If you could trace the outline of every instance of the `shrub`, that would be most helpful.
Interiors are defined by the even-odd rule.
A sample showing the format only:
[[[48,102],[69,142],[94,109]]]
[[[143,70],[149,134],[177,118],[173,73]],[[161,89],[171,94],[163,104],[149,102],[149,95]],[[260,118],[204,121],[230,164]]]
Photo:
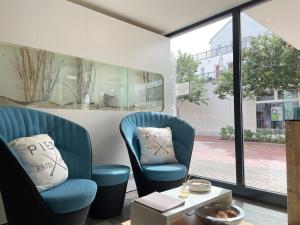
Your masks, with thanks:
[[[273,133],[271,129],[257,129],[255,135],[255,136],[257,140],[257,141],[262,142],[271,142],[272,140],[272,135]]]
[[[244,137],[245,141],[252,141],[254,137],[254,135],[255,133],[248,129],[247,129],[245,130],[244,131]]]
[[[220,133],[219,133],[221,137],[223,140],[227,140],[233,137],[234,136],[234,132],[235,132],[233,127],[231,126],[225,126],[227,127],[222,127]]]
[[[221,137],[221,139],[225,140],[229,139],[228,132],[227,134],[227,129],[224,127],[222,127],[220,133],[219,133]]]
[[[232,137],[234,136],[235,132],[234,128],[231,126],[227,126],[226,128],[229,136]]]
[[[274,130],[274,142],[280,144],[281,144],[285,143],[285,139],[284,135],[281,134],[279,129],[275,129],[277,130]]]

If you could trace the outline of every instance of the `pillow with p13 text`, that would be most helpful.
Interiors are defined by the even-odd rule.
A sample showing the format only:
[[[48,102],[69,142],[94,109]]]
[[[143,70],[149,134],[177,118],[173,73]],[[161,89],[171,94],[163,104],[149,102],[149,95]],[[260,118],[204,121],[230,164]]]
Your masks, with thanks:
[[[65,181],[68,177],[68,170],[67,166],[61,156],[60,152],[55,146],[54,142],[50,136],[46,134],[34,135],[36,136],[18,138],[10,142],[9,145],[15,152],[22,164],[25,170],[36,186],[39,192],[41,192],[53,187]]]
[[[164,128],[144,127],[138,127],[138,138],[140,143],[141,151],[141,155],[140,160],[141,164],[157,164],[174,163],[178,162],[176,158],[172,140],[172,130],[168,127]]]

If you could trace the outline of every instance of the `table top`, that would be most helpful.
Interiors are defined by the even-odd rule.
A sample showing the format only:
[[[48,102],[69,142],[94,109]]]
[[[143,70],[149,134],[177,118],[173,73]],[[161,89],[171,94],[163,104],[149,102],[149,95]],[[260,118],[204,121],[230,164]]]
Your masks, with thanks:
[[[200,207],[209,203],[212,202],[216,201],[225,197],[229,198],[227,199],[231,204],[231,200],[232,192],[233,191],[213,186],[210,192],[206,193],[191,192],[189,196],[186,198],[184,198],[185,203],[183,206],[177,207],[171,210],[165,211],[167,212],[162,213],[162,215],[167,217],[179,215],[183,213],[183,212],[187,212]],[[174,197],[179,198],[179,195],[181,187],[178,187],[161,193]]]

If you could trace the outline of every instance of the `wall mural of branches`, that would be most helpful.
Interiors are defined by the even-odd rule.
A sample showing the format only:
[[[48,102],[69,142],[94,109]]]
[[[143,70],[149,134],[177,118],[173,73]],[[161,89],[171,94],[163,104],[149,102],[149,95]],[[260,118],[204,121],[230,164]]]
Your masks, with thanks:
[[[95,63],[91,61],[85,60],[81,58],[77,58],[75,59],[76,79],[77,102],[83,104],[81,103],[85,103],[90,102],[90,100],[93,96],[94,91],[96,74],[96,70]]]
[[[55,63],[55,55],[54,53],[42,50],[33,50],[26,47],[21,47],[18,52],[15,53],[15,58],[12,62],[18,73],[20,78],[23,82],[23,86],[25,98],[25,101],[30,102],[45,100],[49,100],[52,92],[60,77],[60,72],[63,66],[63,58],[59,63]]]
[[[60,80],[61,76],[61,71],[63,67],[65,59],[63,56],[60,60],[56,60],[55,54],[51,52],[47,52],[46,56],[46,60],[45,66],[41,75],[41,99],[44,100],[49,100],[55,87]]]
[[[37,96],[36,95],[40,72],[44,70],[45,64],[46,52],[42,50],[33,51],[28,48],[24,47],[21,47],[17,53],[15,55],[15,59],[13,63],[20,77],[23,82],[23,85],[25,97],[25,101],[35,101]]]
[[[43,50],[9,44],[0,43],[0,76],[1,80],[6,82],[0,82],[0,105],[15,105],[46,108],[77,109],[119,110],[142,111],[140,110],[155,111],[161,111],[163,108],[163,77],[159,74],[106,64],[80,58],[63,55]],[[107,96],[113,97],[113,100],[107,101]],[[133,83],[127,84],[130,79]]]

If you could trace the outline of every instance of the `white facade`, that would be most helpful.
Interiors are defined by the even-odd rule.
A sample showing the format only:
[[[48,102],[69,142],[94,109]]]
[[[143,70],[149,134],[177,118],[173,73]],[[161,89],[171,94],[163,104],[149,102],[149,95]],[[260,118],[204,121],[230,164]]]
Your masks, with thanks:
[[[197,105],[193,103],[184,102],[180,110],[180,117],[187,121],[189,121],[195,129],[197,135],[218,136],[221,128],[229,125],[234,127],[234,108],[233,97],[229,96],[228,95],[228,99],[224,100],[219,99],[217,95],[214,94],[214,90],[216,86],[211,82],[206,85],[208,101],[206,106],[206,104]],[[256,130],[256,112],[255,101],[246,101],[243,103],[244,113],[244,118],[248,118],[244,120],[244,129]]]

